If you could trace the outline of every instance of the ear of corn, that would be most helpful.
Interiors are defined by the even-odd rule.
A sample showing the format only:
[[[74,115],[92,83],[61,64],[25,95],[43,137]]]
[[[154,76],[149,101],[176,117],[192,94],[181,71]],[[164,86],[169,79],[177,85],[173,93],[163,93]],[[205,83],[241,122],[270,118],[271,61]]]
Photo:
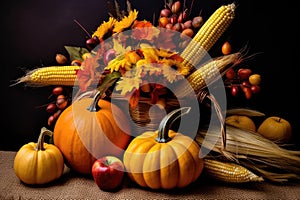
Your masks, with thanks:
[[[241,57],[241,53],[237,52],[232,54],[227,55],[218,57],[211,60],[205,63],[195,71],[186,78],[189,84],[186,84],[186,82],[183,82],[178,85],[176,94],[178,98],[182,98],[186,96],[188,96],[194,93],[198,94],[200,90],[201,90],[218,79],[221,78],[225,71],[231,67],[233,67],[236,63],[240,62]]]
[[[77,83],[76,78],[77,80],[77,72],[80,68],[80,66],[50,66],[48,67],[44,67],[35,69],[31,71],[27,72],[27,74],[19,79],[16,84],[23,83],[25,83],[32,86],[40,86],[55,85],[59,85],[72,86]]]
[[[229,183],[241,183],[250,182],[263,181],[265,180],[261,177],[253,173],[253,172],[242,166],[232,162],[223,162],[211,159],[204,159],[204,172],[208,175],[217,180]]]
[[[188,45],[184,50],[181,55],[182,58],[184,58],[183,65],[187,65],[186,66],[189,71],[193,68],[192,67],[198,64],[205,55],[227,29],[233,20],[235,16],[235,5],[233,2],[232,4],[224,5],[217,9],[208,19],[199,30]]]

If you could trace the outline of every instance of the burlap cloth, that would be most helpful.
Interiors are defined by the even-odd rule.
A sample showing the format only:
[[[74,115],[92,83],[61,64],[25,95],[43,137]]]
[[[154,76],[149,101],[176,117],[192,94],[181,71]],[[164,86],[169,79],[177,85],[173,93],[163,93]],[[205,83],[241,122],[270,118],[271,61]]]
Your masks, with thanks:
[[[281,199],[285,200],[296,199],[300,199],[300,183],[279,184],[272,184],[267,182],[240,184],[228,184],[214,181],[210,178],[204,175],[199,178],[198,181],[183,189],[177,189],[169,191],[155,191],[138,187],[137,185],[133,183],[126,176],[123,186],[120,190],[113,192],[107,192],[100,190],[91,177],[83,177],[69,170],[66,170],[63,176],[58,180],[48,185],[35,187],[24,185],[15,175],[13,169],[13,163],[16,152],[4,151],[0,151],[0,199],[33,200],[51,199],[56,200],[60,199],[73,200],[78,199],[82,200],[119,199],[193,199]]]

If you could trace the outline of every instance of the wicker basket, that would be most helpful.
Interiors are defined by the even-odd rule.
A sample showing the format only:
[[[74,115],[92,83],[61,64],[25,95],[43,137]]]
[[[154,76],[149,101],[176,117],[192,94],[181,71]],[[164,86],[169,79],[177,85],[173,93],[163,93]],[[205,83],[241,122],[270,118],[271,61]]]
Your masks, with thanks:
[[[157,130],[159,125],[161,121],[165,115],[173,110],[185,105],[180,102],[174,97],[170,96],[166,96],[163,98],[164,102],[162,104],[158,102],[154,103],[151,102],[151,98],[142,96],[135,107],[131,107],[127,99],[115,97],[113,99],[113,103],[117,104],[119,107],[123,108],[129,119],[131,120],[132,132],[131,134],[134,136],[140,135],[142,133],[146,131],[153,131]],[[124,109],[128,109],[127,111]]]

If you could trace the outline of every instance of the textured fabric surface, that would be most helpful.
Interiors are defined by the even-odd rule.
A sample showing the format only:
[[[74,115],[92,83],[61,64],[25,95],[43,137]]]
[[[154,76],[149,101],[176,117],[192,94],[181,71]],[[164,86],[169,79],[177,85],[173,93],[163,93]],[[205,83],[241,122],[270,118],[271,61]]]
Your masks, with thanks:
[[[281,199],[285,200],[296,199],[300,199],[300,183],[276,184],[272,184],[265,182],[258,182],[243,184],[229,184],[213,181],[210,177],[201,176],[196,182],[185,188],[181,189],[176,189],[168,191],[155,191],[139,187],[133,183],[126,177],[124,180],[123,188],[114,192],[107,192],[100,190],[91,177],[85,177],[77,174],[69,170],[65,170],[64,174],[59,180],[47,185],[35,187],[23,184],[15,175],[13,169],[13,163],[16,152],[6,151],[0,151],[0,199],[29,200],[56,200],[60,199],[71,200],[78,200],[123,199],[197,199]]]

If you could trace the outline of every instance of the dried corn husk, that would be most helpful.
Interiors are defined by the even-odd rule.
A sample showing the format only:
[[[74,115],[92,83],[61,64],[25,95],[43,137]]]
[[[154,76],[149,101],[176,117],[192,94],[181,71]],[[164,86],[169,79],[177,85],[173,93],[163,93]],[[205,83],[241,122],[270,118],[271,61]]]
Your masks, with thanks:
[[[243,115],[251,117],[264,117],[265,115],[265,114],[257,110],[255,110],[247,108],[230,108],[232,109],[227,109],[226,114],[229,115]]]
[[[205,130],[199,130],[199,131],[195,139],[198,144],[203,148],[210,151],[209,156],[213,155],[221,159],[229,160],[239,164],[249,169],[268,180],[276,182],[283,182],[292,179],[300,179],[300,151],[287,149],[263,137],[258,133],[240,129],[227,125],[226,130],[227,141],[226,142],[226,149],[222,148],[222,138],[219,129],[210,129],[209,132]]]

